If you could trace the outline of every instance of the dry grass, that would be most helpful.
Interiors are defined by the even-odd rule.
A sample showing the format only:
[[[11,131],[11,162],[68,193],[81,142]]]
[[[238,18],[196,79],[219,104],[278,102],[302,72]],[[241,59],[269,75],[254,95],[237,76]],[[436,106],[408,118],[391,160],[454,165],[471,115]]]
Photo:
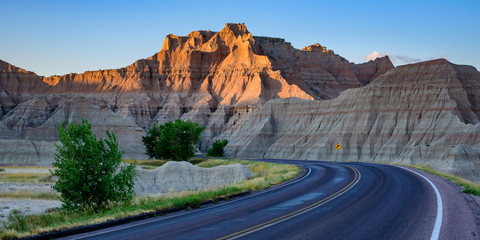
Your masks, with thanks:
[[[300,173],[301,170],[302,169],[294,165],[287,165],[283,164],[269,163],[257,161],[237,160],[215,159],[208,159],[197,164],[197,166],[204,167],[213,167],[221,165],[228,165],[238,163],[242,164],[250,168],[255,175],[251,178],[241,182],[233,185],[239,187],[243,191],[252,190],[254,191],[266,188],[272,185],[280,183],[284,181],[292,178],[296,176]]]
[[[17,237],[22,237],[48,231],[54,231],[89,224],[98,223],[113,219],[117,219],[152,211],[168,209],[176,207],[190,207],[194,208],[199,206],[201,202],[218,198],[250,190],[258,190],[266,188],[292,178],[299,174],[301,170],[298,166],[261,162],[237,160],[215,159],[194,159],[198,166],[209,167],[239,163],[243,164],[249,167],[255,175],[252,178],[233,185],[211,190],[203,191],[172,193],[167,196],[151,197],[136,197],[131,205],[125,206],[118,206],[106,211],[98,213],[81,212],[71,213],[61,211],[31,216],[16,216],[13,222],[1,229],[0,239],[5,239]],[[157,160],[145,160],[146,166],[151,166],[151,161],[159,161]]]
[[[20,192],[0,192],[0,198],[12,198],[31,199],[38,199],[55,200],[59,200],[59,195],[53,192],[45,192],[27,191],[24,191]]]
[[[7,166],[5,171],[0,172],[0,183],[9,184],[13,183],[44,184],[54,184],[50,173],[45,173],[45,171],[35,172],[37,168],[38,169],[43,169],[47,170],[52,168],[44,167]],[[58,194],[51,192],[46,192],[27,189],[23,189],[17,192],[0,192],[0,198],[7,198],[30,199],[37,199],[58,200]],[[34,172],[28,172],[33,168]],[[12,173],[11,169],[15,170]]]
[[[0,182],[7,182],[28,183],[36,183],[36,184],[40,183],[49,176],[52,176],[48,173],[9,173],[1,172],[0,175]]]

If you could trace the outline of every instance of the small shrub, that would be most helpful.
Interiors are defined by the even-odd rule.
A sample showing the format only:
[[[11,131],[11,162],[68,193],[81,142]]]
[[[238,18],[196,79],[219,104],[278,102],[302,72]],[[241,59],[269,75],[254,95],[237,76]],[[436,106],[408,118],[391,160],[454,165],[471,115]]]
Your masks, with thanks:
[[[106,132],[108,139],[102,139],[98,140],[91,130],[91,126],[85,118],[81,124],[68,124],[64,129],[59,123],[59,138],[62,145],[56,145],[57,151],[53,165],[58,169],[50,170],[52,175],[59,178],[52,188],[59,192],[63,203],[62,207],[67,210],[78,211],[86,211],[97,212],[117,204],[129,203],[133,196],[133,190],[135,171],[135,165],[121,166],[123,152],[119,151],[118,147],[118,143],[114,134]]]
[[[10,212],[8,217],[8,221],[3,223],[5,229],[9,229],[14,230],[19,232],[26,231],[28,230],[27,221],[27,217],[18,210],[16,209],[15,209]]]
[[[0,168],[0,172],[2,172],[6,170],[4,168]]]
[[[224,155],[224,147],[228,144],[228,140],[224,139],[225,140],[218,140],[213,143],[211,148],[207,150],[207,156],[218,157],[223,157]]]

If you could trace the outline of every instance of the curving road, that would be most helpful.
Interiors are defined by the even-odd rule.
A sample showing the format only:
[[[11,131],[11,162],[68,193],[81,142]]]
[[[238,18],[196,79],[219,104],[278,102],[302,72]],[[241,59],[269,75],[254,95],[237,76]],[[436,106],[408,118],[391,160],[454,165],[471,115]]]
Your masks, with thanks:
[[[458,204],[458,201],[444,201],[447,206],[439,210],[439,195],[448,198],[448,193],[437,194],[431,184],[420,175],[408,169],[393,166],[362,163],[338,163],[305,161],[269,160],[270,161],[302,165],[305,169],[301,176],[292,182],[223,203],[202,208],[149,219],[69,237],[67,239],[428,239],[435,238],[435,224],[437,224],[439,239],[478,239],[474,230],[475,225],[453,211],[448,206]],[[437,215],[448,210],[446,216]],[[461,225],[465,230],[458,230]],[[440,221],[448,216],[448,220]]]

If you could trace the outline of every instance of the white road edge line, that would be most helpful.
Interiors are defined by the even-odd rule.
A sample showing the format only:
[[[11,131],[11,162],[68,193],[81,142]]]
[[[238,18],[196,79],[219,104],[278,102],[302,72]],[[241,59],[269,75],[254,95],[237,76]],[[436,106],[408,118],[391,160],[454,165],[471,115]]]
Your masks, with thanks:
[[[437,200],[437,214],[434,227],[432,233],[430,240],[438,240],[439,238],[442,223],[443,213],[443,204],[441,196],[437,188],[433,183],[433,182],[426,177],[421,174],[414,171],[405,167],[400,166],[396,166],[398,167],[407,170],[416,174],[420,176],[426,180],[432,187],[434,190],[436,194]]]
[[[148,221],[131,225],[106,231],[104,231],[92,234],[71,239],[69,240],[74,240],[83,239],[107,233],[121,230],[146,224],[164,220],[175,217],[177,217],[189,214],[207,210],[215,207],[219,207],[224,205],[229,204],[247,199],[256,196],[276,190],[285,187],[303,180],[310,175],[311,171],[311,167],[306,167],[302,165],[298,165],[296,166],[301,166],[306,168],[308,169],[308,173],[304,176],[301,178],[281,186],[271,189],[255,194],[253,194],[243,198],[218,204],[215,205],[210,207],[198,209],[197,211],[193,212],[187,212],[180,214],[163,218],[158,218],[151,220],[153,221]],[[68,238],[68,236],[65,237]]]

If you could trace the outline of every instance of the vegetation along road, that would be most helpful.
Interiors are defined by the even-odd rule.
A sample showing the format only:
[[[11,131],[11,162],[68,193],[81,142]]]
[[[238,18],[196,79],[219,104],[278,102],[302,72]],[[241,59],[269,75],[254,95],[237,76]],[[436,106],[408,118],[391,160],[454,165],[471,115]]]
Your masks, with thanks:
[[[340,163],[309,161],[265,160],[283,163],[291,163],[303,166],[304,170],[300,176],[291,182],[226,202],[201,208],[148,219],[84,234],[67,237],[71,239],[478,239],[475,218],[467,202],[467,195],[460,192],[457,186],[444,179],[421,171],[395,166],[364,163]]]

